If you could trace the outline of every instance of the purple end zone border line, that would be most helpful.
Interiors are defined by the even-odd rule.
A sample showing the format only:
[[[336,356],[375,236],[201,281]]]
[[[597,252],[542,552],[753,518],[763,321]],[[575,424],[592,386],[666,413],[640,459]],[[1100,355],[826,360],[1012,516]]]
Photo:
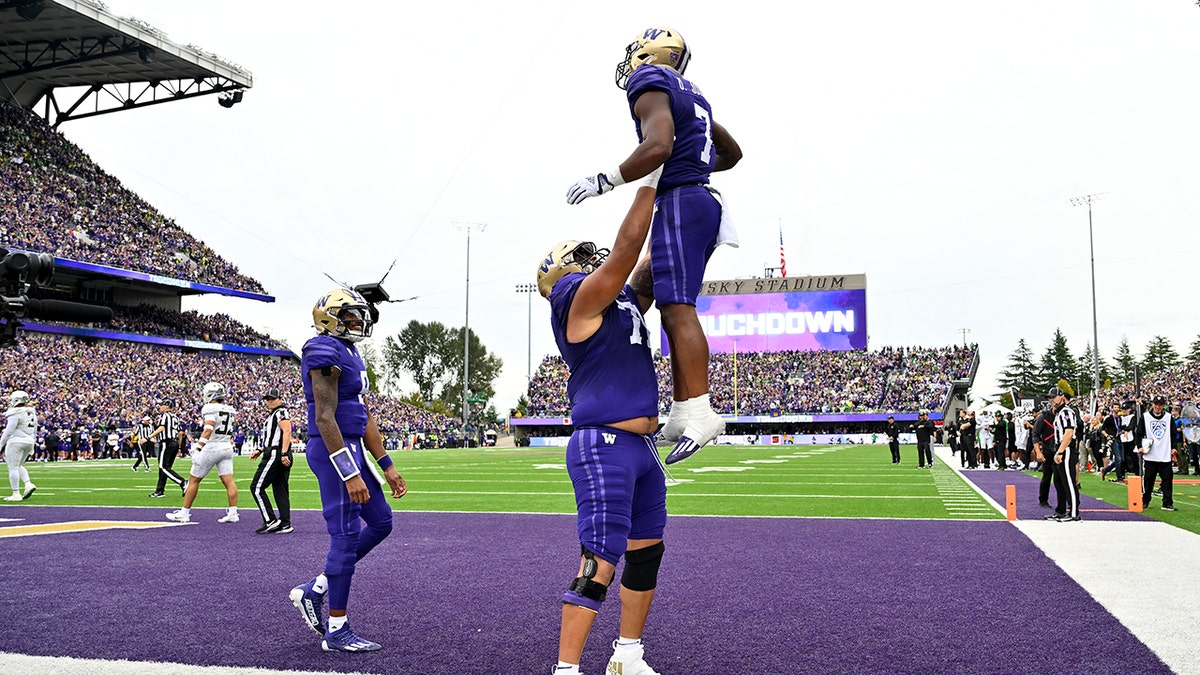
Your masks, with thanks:
[[[1038,520],[1053,510],[1038,506],[1038,494],[1040,482],[1040,474],[1035,476],[1018,471],[1010,470],[1005,471],[977,469],[978,470],[963,470],[962,475],[1003,507],[1006,505],[1006,486],[1010,484],[1016,486],[1017,506],[1017,519],[1022,520]],[[1147,516],[1129,511],[1091,496],[1080,493],[1080,515],[1085,520],[1126,521],[1149,520]],[[1052,484],[1049,491],[1049,503],[1053,506],[1057,504],[1056,492]]]
[[[198,524],[183,527],[0,538],[0,565],[10,573],[0,604],[0,650],[31,654],[306,670],[384,673],[548,673],[556,657],[560,594],[578,565],[574,517],[562,515],[396,513],[396,531],[358,568],[350,609],[351,625],[386,648],[375,654],[325,654],[285,597],[291,586],[311,578],[322,564],[327,540],[319,512],[294,512],[294,535],[253,535],[258,519],[249,511],[237,525],[217,524],[218,510],[197,510]],[[1004,521],[939,521],[731,518],[676,518],[669,521],[660,585],[645,637],[649,663],[662,673],[1170,673],[1161,661],[1017,530]],[[26,519],[9,525],[89,519],[158,520],[167,509],[49,508],[23,505],[0,509],[0,517]],[[602,673],[617,629],[620,603],[614,591],[598,619],[582,663],[584,673]]]

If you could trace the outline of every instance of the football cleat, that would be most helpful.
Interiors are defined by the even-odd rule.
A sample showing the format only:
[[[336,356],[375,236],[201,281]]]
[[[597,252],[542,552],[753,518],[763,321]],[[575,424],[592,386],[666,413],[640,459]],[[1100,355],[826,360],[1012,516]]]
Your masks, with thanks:
[[[186,523],[190,522],[190,512],[184,512],[182,509],[165,514],[167,519],[177,522]]]
[[[21,496],[23,500],[29,499],[36,490],[37,486],[32,483],[26,483],[25,488]]]
[[[674,448],[664,461],[667,464],[672,464],[688,458],[713,441],[725,430],[725,422],[721,417],[710,409],[704,413],[700,419],[688,419],[687,427]]]
[[[635,647],[625,647],[617,650],[617,642],[613,641],[614,652],[605,670],[605,675],[659,675],[659,673],[650,667],[643,659],[644,647],[640,644]]]
[[[4,501],[11,502],[19,502],[24,500],[21,494],[14,494],[4,498]]]
[[[307,626],[319,635],[326,636],[326,626],[322,618],[325,597],[325,593],[317,593],[313,588],[316,578],[292,589],[289,593],[289,597],[293,604],[300,612]]]
[[[348,623],[337,631],[326,633],[321,648],[326,651],[361,652],[370,652],[382,649],[381,645],[357,636]]]
[[[220,518],[219,518],[217,522],[222,523],[235,523],[239,522],[239,514],[235,513],[228,513]]]
[[[152,498],[164,498],[166,494],[159,492],[153,492],[148,494],[148,496]]]

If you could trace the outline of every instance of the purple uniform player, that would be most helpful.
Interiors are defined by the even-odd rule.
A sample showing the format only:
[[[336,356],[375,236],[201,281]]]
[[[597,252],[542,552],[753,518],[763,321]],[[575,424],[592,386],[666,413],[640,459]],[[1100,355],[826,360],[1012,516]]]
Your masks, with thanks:
[[[331,541],[323,573],[290,591],[290,598],[312,630],[323,636],[322,648],[327,651],[365,652],[379,650],[381,645],[357,636],[347,622],[346,613],[351,581],[357,563],[392,531],[392,510],[382,489],[385,481],[395,499],[404,496],[407,487],[383,447],[378,428],[362,400],[366,385],[366,366],[353,343],[371,335],[370,305],[356,292],[338,288],[322,296],[313,309],[314,324],[320,334],[303,345],[301,370],[308,411],[306,458],[318,481],[323,511]],[[328,626],[323,620],[322,607],[327,598],[329,605]],[[382,478],[372,464],[376,463],[383,472]],[[375,461],[368,461],[368,451]]]
[[[626,48],[626,58],[617,66],[617,84],[626,91],[640,144],[618,168],[583,178],[568,190],[568,203],[575,204],[662,167],[650,244],[655,295],[670,348],[674,402],[662,434],[669,441],[678,443],[666,460],[668,464],[686,459],[724,431],[724,421],[710,406],[708,379],[709,348],[694,307],[709,257],[717,247],[723,205],[708,184],[711,172],[731,169],[741,158],[740,148],[729,133],[713,119],[711,106],[696,86],[683,77],[691,54],[680,34],[665,28],[650,28],[640,35]]]
[[[656,674],[643,660],[642,633],[652,600],[664,547],[662,541],[666,518],[666,488],[664,474],[652,437],[658,426],[657,381],[650,349],[650,336],[642,316],[654,300],[649,261],[643,260],[629,285],[625,285],[650,228],[658,170],[647,177],[622,225],[611,253],[589,242],[569,241],[555,245],[538,269],[538,291],[551,302],[555,340],[570,371],[568,386],[574,430],[565,454],[577,504],[581,561],[578,573],[563,596],[557,675],[577,675],[584,645],[622,556],[626,559],[620,587],[621,611],[620,634],[606,672],[647,675]]]

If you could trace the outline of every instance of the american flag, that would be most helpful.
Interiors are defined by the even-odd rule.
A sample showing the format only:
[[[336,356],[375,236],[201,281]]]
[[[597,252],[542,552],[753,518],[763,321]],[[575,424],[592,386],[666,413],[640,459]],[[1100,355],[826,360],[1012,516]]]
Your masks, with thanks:
[[[782,228],[780,224],[779,234],[780,254],[780,269],[782,277],[787,277],[787,272],[784,245],[782,234]]]

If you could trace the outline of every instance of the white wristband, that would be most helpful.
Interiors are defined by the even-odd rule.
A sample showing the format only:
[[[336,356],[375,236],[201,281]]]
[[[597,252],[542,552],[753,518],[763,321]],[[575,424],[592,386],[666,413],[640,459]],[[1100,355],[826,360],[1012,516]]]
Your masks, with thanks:
[[[348,447],[344,447],[330,455],[330,460],[342,481],[347,481],[361,473],[361,469],[358,467],[352,454]]]
[[[605,172],[605,175],[609,182],[615,187],[625,184],[625,180],[621,173],[619,165],[610,171]]]

